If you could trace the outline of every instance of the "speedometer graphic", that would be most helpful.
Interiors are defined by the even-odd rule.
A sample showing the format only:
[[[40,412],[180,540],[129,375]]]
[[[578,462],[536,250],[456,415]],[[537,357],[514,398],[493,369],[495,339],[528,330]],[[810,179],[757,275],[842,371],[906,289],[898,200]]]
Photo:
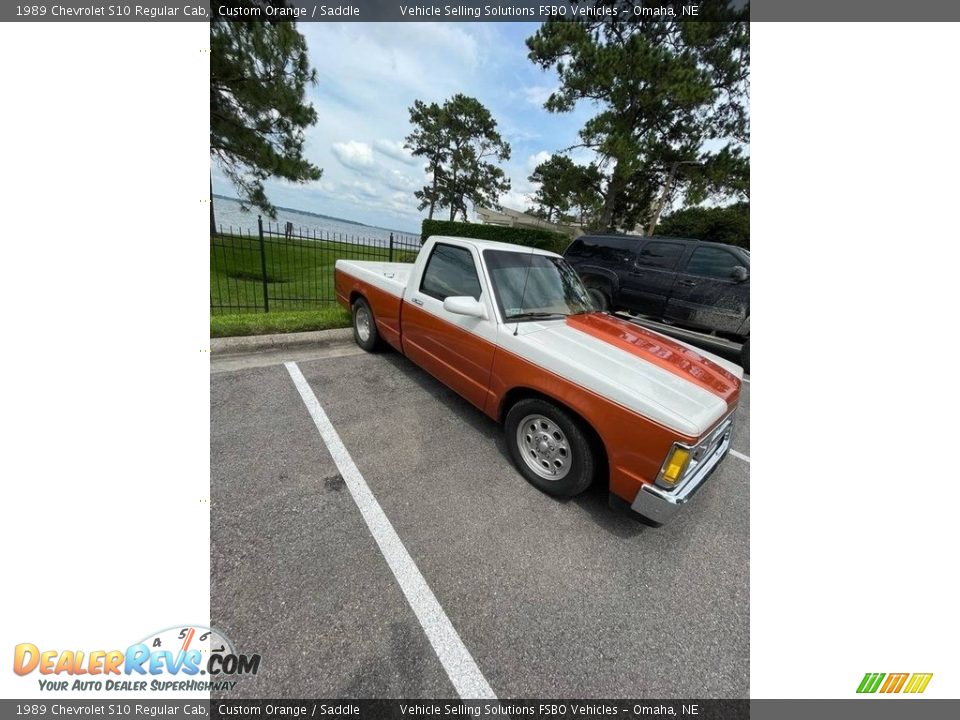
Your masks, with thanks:
[[[216,629],[207,626],[192,624],[186,624],[168,627],[150,634],[138,642],[148,647],[151,653],[169,653],[170,662],[176,667],[179,658],[181,664],[186,663],[199,668],[199,675],[227,673],[232,674],[228,668],[237,664],[237,656],[233,644],[226,635]]]

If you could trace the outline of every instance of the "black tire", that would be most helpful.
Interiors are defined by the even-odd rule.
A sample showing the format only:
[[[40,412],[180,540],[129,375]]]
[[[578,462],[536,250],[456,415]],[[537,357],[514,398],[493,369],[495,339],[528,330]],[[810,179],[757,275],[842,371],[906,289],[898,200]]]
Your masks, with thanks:
[[[750,341],[748,337],[742,345],[740,357],[741,363],[745,374],[750,374]]]
[[[352,306],[353,331],[355,342],[364,350],[368,352],[376,352],[380,347],[380,340],[373,312],[368,303],[362,296],[355,300]]]
[[[602,311],[609,311],[610,307],[610,301],[605,292],[599,288],[595,287],[588,287],[587,291],[591,298],[597,310]]]
[[[545,493],[560,497],[572,497],[585,491],[593,481],[597,463],[592,446],[580,425],[570,414],[549,401],[533,398],[518,401],[511,407],[505,419],[504,430],[508,448],[513,462],[527,481]],[[544,418],[546,429],[557,428],[562,439],[547,452],[553,453],[551,462],[563,463],[564,458],[560,450],[561,446],[568,448],[567,465],[564,476],[554,479],[548,479],[535,472],[525,459],[526,448],[519,432],[521,422],[534,423],[527,418]],[[531,465],[539,461],[531,453]],[[545,468],[544,472],[549,472],[547,464],[540,458]],[[532,431],[525,438],[533,437]]]

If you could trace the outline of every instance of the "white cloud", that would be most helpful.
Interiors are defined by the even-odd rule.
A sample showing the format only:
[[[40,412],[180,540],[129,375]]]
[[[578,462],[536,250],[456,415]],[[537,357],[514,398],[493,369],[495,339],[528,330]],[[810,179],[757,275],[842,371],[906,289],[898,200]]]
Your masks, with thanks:
[[[353,140],[350,141],[333,143],[331,149],[334,155],[341,164],[348,168],[358,170],[372,168],[374,165],[374,160],[372,148],[368,144]]]
[[[380,178],[385,185],[390,188],[397,191],[407,191],[409,200],[409,194],[421,187],[420,183],[398,171],[390,169],[383,169],[380,174]]]
[[[526,168],[531,175],[538,165],[548,160],[552,157],[552,153],[543,150],[531,156],[527,159]]]
[[[499,199],[500,204],[506,208],[523,211],[530,209],[534,206],[534,202],[529,194],[518,190],[512,189],[506,193],[502,194]]]
[[[356,140],[350,140],[346,142],[332,143],[331,150],[341,165],[362,176],[364,180],[359,180],[354,176],[341,183],[341,189],[349,189],[371,197],[381,194],[374,189],[381,184],[389,189],[408,193],[408,197],[421,186],[414,178],[385,165],[383,160],[375,157],[369,144]],[[374,148],[386,141],[374,141]],[[397,150],[393,146],[385,145],[389,150]]]
[[[381,194],[378,190],[372,183],[360,180],[352,180],[343,184],[348,191],[352,191],[360,195],[375,198],[379,197]]]
[[[530,103],[538,107],[542,107],[551,94],[558,88],[551,86],[535,85],[522,88],[522,93],[525,99]]]
[[[420,159],[411,155],[408,150],[404,147],[402,142],[384,139],[380,139],[373,142],[373,149],[378,152],[390,158],[409,164],[414,165],[420,163]]]

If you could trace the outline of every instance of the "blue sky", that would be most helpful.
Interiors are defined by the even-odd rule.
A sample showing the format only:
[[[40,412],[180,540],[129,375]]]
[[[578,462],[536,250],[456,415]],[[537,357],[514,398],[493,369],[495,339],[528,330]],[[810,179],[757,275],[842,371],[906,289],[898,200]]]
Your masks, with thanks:
[[[538,24],[516,23],[304,23],[299,26],[307,41],[311,60],[318,73],[318,85],[310,90],[310,99],[319,114],[318,123],[307,131],[306,157],[324,170],[322,180],[302,186],[272,179],[266,183],[268,197],[277,205],[325,214],[394,229],[418,232],[422,216],[412,192],[426,183],[422,163],[403,152],[402,141],[410,130],[408,109],[414,100],[442,101],[458,92],[477,97],[492,113],[512,149],[511,161],[502,164],[514,187],[500,202],[507,206],[525,210],[534,189],[526,179],[540,160],[577,142],[577,132],[594,110],[584,104],[571,113],[551,114],[541,108],[544,100],[557,83],[555,72],[543,72],[527,59],[525,40],[537,30]],[[214,164],[214,192],[235,198],[236,192]],[[590,157],[585,151],[572,155],[580,163]]]

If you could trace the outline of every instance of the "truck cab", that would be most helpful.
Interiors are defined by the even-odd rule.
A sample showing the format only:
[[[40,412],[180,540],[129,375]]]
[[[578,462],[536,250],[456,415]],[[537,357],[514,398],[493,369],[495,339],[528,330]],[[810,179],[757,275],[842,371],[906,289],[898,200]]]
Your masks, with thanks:
[[[583,492],[595,479],[607,482],[612,498],[656,523],[665,521],[692,496],[729,449],[731,418],[739,397],[742,370],[738,366],[598,310],[576,272],[557,254],[542,250],[471,238],[437,236],[427,239],[414,264],[337,260],[335,271],[336,298],[352,312],[356,343],[369,352],[390,345],[502,425],[513,463],[530,483],[552,495],[569,496]]]

